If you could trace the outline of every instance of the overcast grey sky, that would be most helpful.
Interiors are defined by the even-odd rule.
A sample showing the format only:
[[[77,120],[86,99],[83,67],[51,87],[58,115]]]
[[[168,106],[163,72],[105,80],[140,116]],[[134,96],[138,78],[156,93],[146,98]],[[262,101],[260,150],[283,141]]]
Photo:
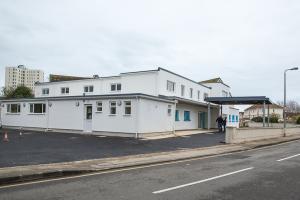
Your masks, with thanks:
[[[23,64],[30,67],[41,69],[48,73],[88,76],[94,74],[102,76],[119,74],[121,72],[152,69],[159,67],[163,67],[197,81],[217,77],[221,77],[226,83],[230,85],[234,96],[255,95],[267,95],[274,101],[281,100],[283,95],[283,69],[300,65],[300,0],[199,0],[111,0],[107,1],[95,0],[37,0],[33,1],[25,0],[0,0],[0,85],[4,85],[4,66]],[[300,71],[288,73],[288,97],[300,101]]]

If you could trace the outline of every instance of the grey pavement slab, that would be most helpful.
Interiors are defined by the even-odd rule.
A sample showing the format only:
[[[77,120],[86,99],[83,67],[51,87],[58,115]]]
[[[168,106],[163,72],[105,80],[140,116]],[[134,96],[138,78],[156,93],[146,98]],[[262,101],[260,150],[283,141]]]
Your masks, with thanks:
[[[1,138],[0,147],[0,167],[8,167],[24,165],[31,165],[74,161],[92,159],[96,159],[134,155],[150,153],[174,151],[176,150],[189,149],[219,145],[220,145],[220,141],[224,141],[224,133],[206,134],[199,134],[181,137],[161,139],[159,140],[137,140],[133,138],[107,137],[100,137],[93,135],[87,135],[67,133],[40,132],[28,131],[24,131],[21,137],[18,130],[8,130],[9,142],[4,142]],[[4,130],[0,130],[1,137],[2,139]]]

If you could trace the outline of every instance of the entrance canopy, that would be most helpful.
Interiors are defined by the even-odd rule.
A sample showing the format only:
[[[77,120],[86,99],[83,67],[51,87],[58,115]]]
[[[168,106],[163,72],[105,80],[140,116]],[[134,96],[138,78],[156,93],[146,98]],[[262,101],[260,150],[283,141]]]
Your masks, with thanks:
[[[272,103],[269,98],[268,98],[264,96],[244,96],[242,97],[209,97],[205,98],[205,101],[216,104],[221,105],[241,105],[258,104],[272,104]]]
[[[269,98],[268,98],[264,96],[245,96],[243,97],[209,97],[205,98],[205,101],[216,104],[221,105],[221,116],[222,114],[222,105],[240,105],[259,104],[263,104],[263,127],[265,127],[265,106],[268,105],[267,114],[268,122],[268,126],[270,126],[270,122],[269,105],[272,104],[272,103]]]

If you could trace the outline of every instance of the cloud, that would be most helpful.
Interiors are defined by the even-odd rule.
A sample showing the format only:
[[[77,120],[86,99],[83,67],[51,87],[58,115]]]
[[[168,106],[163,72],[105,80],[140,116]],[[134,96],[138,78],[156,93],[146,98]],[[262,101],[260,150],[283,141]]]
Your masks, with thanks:
[[[299,25],[300,19],[300,2],[293,0],[269,0],[263,1],[253,0],[243,1],[233,0],[223,1],[219,0],[207,1],[191,0],[183,1],[133,0],[123,1],[119,0],[103,1],[90,0],[82,1],[59,0],[49,1],[11,1],[0,2],[0,23],[0,62],[1,72],[4,72],[4,66],[24,64],[30,67],[43,69],[47,73],[56,73],[76,75],[114,75],[122,72],[157,68],[159,66],[169,69],[195,80],[201,80],[221,76],[225,82],[231,85],[233,95],[241,96],[246,95],[265,95],[271,97],[274,101],[282,99],[283,69],[300,65],[298,49],[300,45],[299,35],[300,31]],[[288,98],[300,101],[299,88],[299,72],[290,72],[288,78]],[[0,75],[0,85],[4,83],[4,75]]]

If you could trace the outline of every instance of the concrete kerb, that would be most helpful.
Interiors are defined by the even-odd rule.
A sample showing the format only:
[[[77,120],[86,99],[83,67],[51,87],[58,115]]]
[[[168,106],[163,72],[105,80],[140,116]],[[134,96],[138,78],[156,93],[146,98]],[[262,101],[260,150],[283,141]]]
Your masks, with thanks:
[[[10,167],[6,168],[0,168],[0,186],[47,179],[51,179],[63,177],[80,175],[85,174],[99,172],[104,172],[114,170],[128,169],[136,167],[140,167],[152,165],[156,165],[188,160],[222,155],[254,149],[288,142],[296,140],[300,140],[299,136],[295,137],[290,137],[259,141],[248,143],[240,144],[220,145],[212,147],[184,150],[179,150],[171,152],[167,152],[148,154],[144,154],[133,156],[127,156],[116,158],[110,158],[78,161],[62,163],[46,164],[27,166]]]

